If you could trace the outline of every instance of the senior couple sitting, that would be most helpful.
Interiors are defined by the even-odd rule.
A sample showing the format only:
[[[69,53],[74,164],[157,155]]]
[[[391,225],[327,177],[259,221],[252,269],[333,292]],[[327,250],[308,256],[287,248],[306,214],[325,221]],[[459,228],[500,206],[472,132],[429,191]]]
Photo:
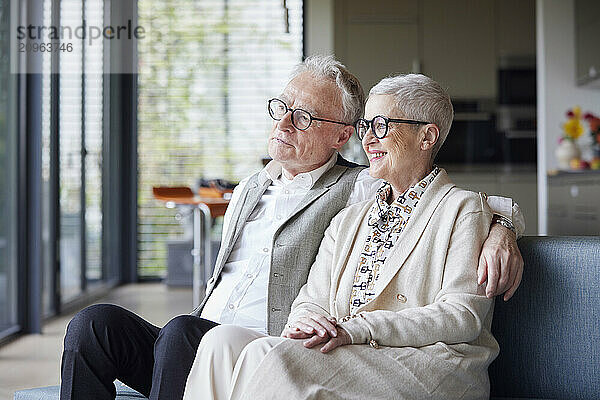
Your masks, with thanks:
[[[489,394],[488,366],[498,353],[498,346],[490,332],[495,294],[504,293],[508,300],[520,284],[523,265],[514,234],[523,231],[523,220],[517,205],[509,199],[485,196],[457,188],[433,161],[449,131],[454,114],[450,98],[438,83],[423,75],[402,75],[384,79],[371,89],[367,102],[357,78],[331,57],[313,57],[300,64],[282,94],[268,102],[268,112],[275,122],[267,143],[272,160],[263,170],[239,183],[225,216],[223,238],[213,277],[209,280],[204,302],[190,315],[178,316],[161,328],[116,305],[95,305],[78,312],[67,328],[62,365],[61,399],[114,399],[116,378],[152,399],[351,399],[487,398]],[[367,170],[345,160],[337,152],[356,131],[371,164]]]

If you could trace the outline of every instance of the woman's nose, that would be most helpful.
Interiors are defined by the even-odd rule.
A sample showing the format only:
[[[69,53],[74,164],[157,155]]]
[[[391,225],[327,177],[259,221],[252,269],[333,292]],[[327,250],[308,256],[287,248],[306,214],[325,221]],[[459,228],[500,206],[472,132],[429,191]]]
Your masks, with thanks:
[[[377,142],[378,140],[373,133],[372,127],[369,123],[369,126],[365,134],[362,139],[362,144],[366,146],[366,145]]]

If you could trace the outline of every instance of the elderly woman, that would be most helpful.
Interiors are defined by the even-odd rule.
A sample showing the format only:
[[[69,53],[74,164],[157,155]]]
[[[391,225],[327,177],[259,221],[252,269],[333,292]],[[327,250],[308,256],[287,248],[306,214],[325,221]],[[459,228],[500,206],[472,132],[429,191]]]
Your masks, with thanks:
[[[356,129],[370,163],[370,175],[386,180],[374,200],[356,204],[341,211],[331,222],[307,281],[293,304],[288,324],[281,337],[270,337],[236,326],[219,326],[210,331],[203,339],[187,383],[185,399],[367,399],[480,399],[489,397],[488,366],[498,353],[498,346],[490,331],[494,300],[486,298],[484,288],[477,285],[476,271],[480,250],[489,230],[492,215],[483,196],[456,187],[443,169],[434,165],[433,161],[449,131],[453,116],[452,102],[440,85],[426,76],[410,74],[387,78],[371,89],[364,118],[357,122]]]

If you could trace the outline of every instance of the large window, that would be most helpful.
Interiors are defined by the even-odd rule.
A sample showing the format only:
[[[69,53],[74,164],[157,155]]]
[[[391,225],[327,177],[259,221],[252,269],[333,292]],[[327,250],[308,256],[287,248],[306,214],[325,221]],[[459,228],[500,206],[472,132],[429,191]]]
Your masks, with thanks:
[[[16,107],[15,75],[10,73],[9,29],[10,5],[10,0],[0,0],[0,337],[12,330],[17,325],[16,260],[16,218],[17,214],[16,193],[17,162],[16,157],[16,141],[18,136],[16,130],[15,121]]]
[[[86,40],[64,37],[61,44],[72,45],[72,52],[45,53],[43,57],[42,104],[42,167],[43,187],[44,291],[43,302],[45,314],[52,314],[54,297],[62,303],[67,302],[79,296],[92,284],[106,279],[102,266],[102,180],[104,76],[104,44],[102,40]],[[59,4],[51,0],[44,0],[44,24],[48,26],[56,24],[73,30],[82,25],[100,27],[104,25],[104,14],[105,2],[101,0],[61,0]],[[52,256],[54,241],[58,241],[59,276],[54,276],[56,269]],[[53,292],[59,287],[59,293]]]
[[[122,106],[111,111],[112,99],[135,98],[135,91],[126,81],[133,82],[131,68],[121,75],[112,71],[124,71],[119,51],[131,55],[133,45],[124,39],[117,43],[89,34],[111,28],[111,23],[125,15],[135,15],[136,1],[86,0],[41,0],[38,7],[26,7],[28,2],[0,0],[0,339],[17,332],[41,332],[41,319],[78,306],[85,300],[107,290],[126,277],[129,263],[121,262],[129,246],[124,241],[133,224],[124,221],[123,215],[134,215],[135,209],[124,198],[131,180],[122,176],[122,162],[132,160],[130,149],[124,150],[122,137],[135,135],[135,129],[123,123],[135,102],[114,101]],[[21,37],[21,26],[32,27]]]
[[[267,150],[266,138],[270,125],[266,110],[266,100],[280,93],[294,65],[302,60],[302,1],[242,0],[179,1],[139,0],[139,24],[146,28],[148,39],[139,41],[139,88],[138,123],[139,182],[138,271],[141,277],[163,276],[166,264],[167,239],[181,235],[185,229],[174,219],[175,213],[152,199],[152,186],[194,185],[199,178],[223,178],[236,181],[259,169]]]

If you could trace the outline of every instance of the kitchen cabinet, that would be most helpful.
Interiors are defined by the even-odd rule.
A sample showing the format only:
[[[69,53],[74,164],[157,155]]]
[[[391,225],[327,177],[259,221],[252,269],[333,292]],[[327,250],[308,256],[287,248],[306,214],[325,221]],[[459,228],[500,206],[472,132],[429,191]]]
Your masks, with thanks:
[[[583,171],[581,172],[562,172],[548,177],[548,235],[600,235],[600,171]]]
[[[390,1],[337,0],[335,4],[336,13],[335,28],[335,53],[340,59],[360,80],[366,92],[384,77],[393,74],[413,72],[419,72],[419,27],[418,23],[419,7],[417,0]]]
[[[600,1],[596,0],[575,0],[575,7],[576,51],[576,62],[577,84],[596,88],[600,88],[600,53],[599,49],[600,37],[600,31],[597,26],[600,20]]]
[[[387,75],[400,73],[421,72],[440,82],[453,98],[474,99],[497,99],[497,77],[500,59],[508,57],[535,56],[535,1],[528,0],[336,0],[334,4],[335,14],[334,53],[361,81],[366,91],[374,84]]]
[[[467,0],[455,0],[451,1],[437,0],[426,0],[422,2],[423,10],[423,73],[442,83],[446,87],[453,98],[496,98],[496,58],[494,42],[494,1],[490,0],[471,1]]]

